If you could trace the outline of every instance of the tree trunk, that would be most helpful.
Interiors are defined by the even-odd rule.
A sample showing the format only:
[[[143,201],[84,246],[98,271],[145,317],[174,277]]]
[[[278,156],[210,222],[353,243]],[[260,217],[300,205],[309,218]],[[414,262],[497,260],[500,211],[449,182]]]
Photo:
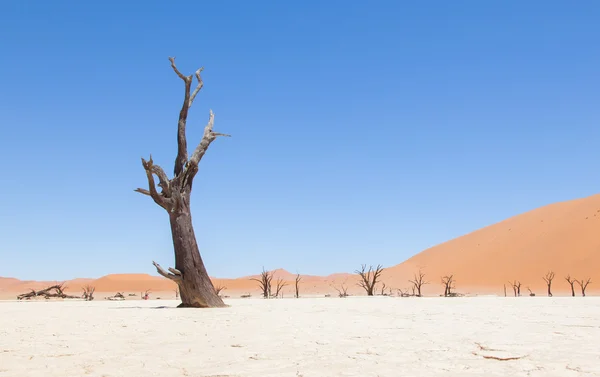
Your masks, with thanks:
[[[572,297],[575,297],[574,284],[570,284],[571,286]]]
[[[172,236],[175,254],[175,268],[181,272],[181,279],[175,280],[179,286],[180,295],[182,302],[178,307],[197,307],[201,308],[212,307],[224,307],[226,306],[222,300],[218,295],[206,270],[200,254],[193,228],[191,215],[188,210],[170,214],[170,220]]]

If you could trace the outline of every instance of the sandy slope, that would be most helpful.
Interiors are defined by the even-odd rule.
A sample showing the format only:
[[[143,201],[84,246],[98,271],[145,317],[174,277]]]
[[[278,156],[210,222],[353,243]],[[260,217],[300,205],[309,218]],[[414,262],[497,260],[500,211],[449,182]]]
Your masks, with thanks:
[[[101,376],[105,377],[190,376],[258,376],[265,377],[390,376],[516,376],[551,377],[600,376],[600,298],[415,298],[357,297],[345,299],[332,299],[229,300],[230,308],[201,310],[155,308],[158,303],[172,307],[177,302],[0,302],[0,377]],[[485,357],[523,357],[517,360],[501,361]]]
[[[455,274],[458,290],[501,293],[504,285],[509,280],[520,280],[523,284],[523,291],[527,294],[526,285],[539,294],[545,294],[545,284],[542,278],[548,270],[553,270],[557,276],[554,283],[555,292],[565,292],[571,288],[563,278],[568,274],[579,279],[591,277],[593,282],[588,288],[590,292],[600,290],[600,194],[586,198],[553,204],[514,217],[423,251],[401,264],[388,269],[384,277],[393,285],[402,285],[421,266],[433,284],[428,287],[428,293],[435,289],[439,293],[441,288],[439,282],[440,275]]]

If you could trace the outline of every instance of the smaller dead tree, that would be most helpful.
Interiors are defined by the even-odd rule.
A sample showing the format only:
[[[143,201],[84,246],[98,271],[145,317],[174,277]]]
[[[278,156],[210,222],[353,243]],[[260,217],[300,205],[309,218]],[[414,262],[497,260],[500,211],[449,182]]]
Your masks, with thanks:
[[[553,271],[549,271],[543,278],[547,285],[547,292],[549,297],[552,297],[551,288],[553,278],[554,280],[555,275]]]
[[[512,287],[514,292],[514,296],[516,297],[521,296],[521,291],[520,293],[521,286],[521,282],[516,280],[513,282],[509,282],[509,285],[510,283]]]
[[[259,287],[261,291],[264,298],[270,298],[271,296],[271,284],[274,274],[274,272],[268,271],[266,271],[263,266],[263,270],[259,278],[252,278],[249,280],[255,281],[259,283]]]
[[[283,293],[282,290],[287,284],[282,278],[278,278],[276,282],[275,289],[275,293],[273,297],[278,298],[281,296],[282,297],[283,297]]]
[[[83,294],[82,298],[87,301],[91,301],[94,299],[93,295],[95,291],[95,287],[88,285],[87,285],[81,289],[83,289]]]
[[[217,295],[220,295],[221,292],[227,289],[227,287],[223,285],[219,285],[221,284],[215,286],[215,290]]]
[[[176,299],[180,298],[179,297],[179,289],[175,289]]]
[[[504,297],[508,297],[507,296],[506,283],[505,285],[504,283]]]
[[[576,281],[580,286],[582,294],[583,297],[587,296],[585,292],[587,287],[591,282],[591,278],[588,278],[585,282],[582,278],[582,280],[576,280]]]
[[[355,269],[355,273],[359,275],[360,279],[357,284],[365,290],[368,296],[373,296],[375,292],[375,287],[380,276],[383,271],[383,267],[379,264],[374,270],[371,265],[367,271],[366,267],[367,266],[363,264],[360,271]]]
[[[71,299],[80,299],[80,296],[76,296],[68,295],[64,292],[67,288],[64,283],[60,283],[38,291],[31,289],[31,291],[17,296],[17,299],[20,300],[24,299],[29,300],[34,297],[42,296],[46,299],[54,298]]]
[[[409,281],[412,285],[412,294],[413,296],[422,297],[421,289],[423,285],[428,284],[430,283],[424,280],[425,274],[421,271],[423,270],[419,270],[418,273],[414,273],[414,280],[409,280]],[[416,290],[416,295],[415,293]]]
[[[387,294],[385,293],[386,285],[383,281],[382,284],[380,294],[382,296],[386,296]],[[390,289],[391,291],[391,288]]]
[[[444,285],[445,289],[444,293],[444,297],[447,297],[452,296],[452,289],[454,289],[454,284],[453,275],[449,275],[441,278],[442,285]]]
[[[529,292],[529,296],[531,297],[535,297],[536,296],[535,293],[534,294],[528,286],[527,288]]]
[[[346,283],[342,283],[339,288],[334,285],[331,286],[338,292],[338,296],[341,298],[344,298],[349,296],[347,292],[348,287],[344,284]]]
[[[295,298],[299,298],[299,283],[301,282],[301,278],[300,274],[297,274],[295,280]]]
[[[575,297],[575,294],[574,285],[576,281],[576,280],[571,278],[569,274],[565,279],[569,284],[571,289],[572,297]]]

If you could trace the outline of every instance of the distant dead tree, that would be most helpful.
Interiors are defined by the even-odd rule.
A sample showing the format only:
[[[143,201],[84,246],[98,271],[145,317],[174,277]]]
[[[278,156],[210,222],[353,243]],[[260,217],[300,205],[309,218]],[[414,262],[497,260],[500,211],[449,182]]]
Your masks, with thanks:
[[[423,285],[428,284],[430,283],[424,280],[425,276],[425,275],[421,270],[417,271],[419,272],[414,274],[414,280],[409,280],[409,282],[413,285],[412,288],[412,292],[413,296],[421,297],[422,296],[421,289]],[[416,290],[416,295],[415,293]]]
[[[64,292],[67,288],[63,283],[59,283],[46,288],[39,291],[32,290],[30,292],[19,295],[17,297],[18,300],[26,299],[27,301],[33,297],[43,296],[45,299],[56,298],[80,299],[80,296],[76,296],[68,295]]]
[[[203,85],[201,74],[203,68],[198,69],[194,74],[187,76],[180,72],[176,66],[174,57],[170,57],[170,65],[174,72],[184,83],[185,90],[177,124],[177,154],[174,164],[173,178],[169,179],[163,168],[154,163],[151,156],[148,161],[142,158],[142,163],[148,183],[148,188],[139,188],[134,191],[148,196],[168,214],[175,256],[175,268],[164,269],[158,263],[152,262],[159,274],[175,282],[180,288],[181,303],[178,307],[225,307],[223,300],[216,293],[213,285],[200,254],[193,226],[190,203],[193,181],[199,169],[199,164],[211,144],[219,137],[228,135],[213,131],[214,121],[214,113],[210,110],[208,122],[204,128],[202,138],[190,156],[188,152],[188,144],[186,136],[186,129],[189,111]],[[195,77],[197,81],[195,88],[191,88]]]
[[[348,289],[345,283],[341,283],[340,287],[339,288],[334,285],[331,286],[338,292],[338,296],[341,298],[349,297],[348,296],[347,289]]]
[[[81,289],[83,289],[83,294],[82,298],[87,301],[91,301],[94,299],[93,295],[95,291],[95,287],[88,285],[87,285]]]
[[[179,298],[179,289],[175,289],[176,299]]]
[[[299,284],[301,280],[301,278],[300,274],[297,274],[295,280],[295,298],[299,298]]]
[[[504,284],[504,297],[507,297],[506,284]]]
[[[385,282],[382,282],[381,287],[380,295],[384,296],[388,294],[385,293],[386,286]],[[391,287],[390,290],[391,292]]]
[[[553,278],[554,280],[555,275],[553,271],[549,271],[543,278],[547,285],[547,292],[549,297],[552,297],[551,288]]]
[[[282,278],[278,278],[276,282],[275,291],[275,295],[274,293],[273,297],[278,298],[283,295],[282,290],[287,284]]]
[[[357,284],[365,290],[368,296],[373,296],[375,287],[378,279],[383,271],[383,267],[379,264],[374,270],[371,265],[367,271],[366,266],[363,264],[360,271],[355,269],[355,273],[359,275],[360,279]]]
[[[219,295],[222,291],[227,289],[227,287],[222,285],[217,285],[216,287],[215,285],[215,290],[218,296]]]
[[[253,278],[249,279],[259,283],[259,287],[262,292],[263,297],[266,298],[270,298],[271,296],[271,284],[274,274],[274,272],[268,271],[266,271],[263,266],[263,270],[259,278]]]
[[[529,296],[533,297],[535,296],[535,292],[534,294],[528,286],[527,288],[529,292]]]
[[[448,275],[441,278],[442,286],[443,284],[445,288],[444,297],[448,297],[452,295],[452,289],[454,289],[454,284],[453,275]]]
[[[515,280],[513,283],[509,282],[509,285],[510,283],[513,289],[515,298],[516,297],[519,296],[521,296],[520,290],[521,288],[521,282]]]
[[[574,285],[576,281],[576,280],[571,278],[570,275],[567,275],[567,277],[565,277],[565,279],[569,284],[571,288],[572,297],[575,297]]]
[[[586,296],[585,291],[587,287],[591,282],[591,278],[588,278],[586,281],[582,280],[575,280],[580,286],[582,292],[582,296],[584,297]]]

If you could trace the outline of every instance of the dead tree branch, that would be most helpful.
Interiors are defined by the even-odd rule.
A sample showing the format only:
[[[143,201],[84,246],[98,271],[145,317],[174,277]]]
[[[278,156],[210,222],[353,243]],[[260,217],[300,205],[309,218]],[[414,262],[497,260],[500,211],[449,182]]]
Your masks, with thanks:
[[[414,280],[409,280],[409,281],[412,285],[413,291],[413,295],[415,295],[415,289],[416,291],[416,296],[418,297],[422,297],[421,289],[423,285],[428,284],[430,283],[424,280],[425,274],[421,271],[423,270],[419,270],[419,272],[414,274]]]
[[[576,281],[576,280],[571,278],[568,274],[566,278],[565,276],[565,280],[569,283],[571,289],[572,297],[575,297],[574,285]]]
[[[521,288],[521,283],[522,282],[514,280],[516,281],[512,282],[509,281],[509,283],[512,287],[514,292],[514,296],[516,297],[521,296],[520,290]]]
[[[360,280],[357,284],[365,290],[368,296],[373,296],[375,287],[380,276],[383,271],[383,267],[379,264],[374,270],[371,265],[367,271],[366,265],[362,264],[360,272],[359,270],[354,271],[360,276]]]
[[[301,278],[300,274],[297,274],[295,280],[295,298],[299,298],[299,283],[301,282]]]
[[[87,301],[91,301],[94,299],[93,295],[95,291],[95,287],[88,285],[87,285],[81,289],[83,289],[83,299]]]
[[[262,292],[264,298],[270,298],[271,296],[271,284],[274,274],[274,272],[264,270],[263,266],[263,270],[260,276],[260,278],[252,278],[249,280],[255,281],[259,283],[259,287]]]
[[[549,271],[543,278],[547,285],[547,292],[549,297],[552,297],[551,288],[553,278],[554,280],[555,275],[553,271]]]
[[[282,290],[287,284],[282,278],[278,278],[276,282],[276,288],[275,293],[273,296],[273,297],[278,298],[283,295]]]
[[[334,285],[331,286],[338,292],[338,296],[341,298],[344,298],[349,296],[347,292],[348,287],[345,285],[345,281],[344,283],[341,283],[340,287],[337,287]]]
[[[18,295],[16,299],[21,300],[25,299],[28,300],[32,298],[41,296],[47,299],[53,298],[72,299],[79,299],[82,297],[78,296],[67,295],[67,294],[63,292],[67,289],[63,282],[46,288],[39,291],[31,290],[30,292]]]
[[[582,278],[582,280],[575,280],[580,286],[583,298],[584,297],[586,296],[585,292],[587,287],[591,282],[591,278],[588,278],[585,282]]]

